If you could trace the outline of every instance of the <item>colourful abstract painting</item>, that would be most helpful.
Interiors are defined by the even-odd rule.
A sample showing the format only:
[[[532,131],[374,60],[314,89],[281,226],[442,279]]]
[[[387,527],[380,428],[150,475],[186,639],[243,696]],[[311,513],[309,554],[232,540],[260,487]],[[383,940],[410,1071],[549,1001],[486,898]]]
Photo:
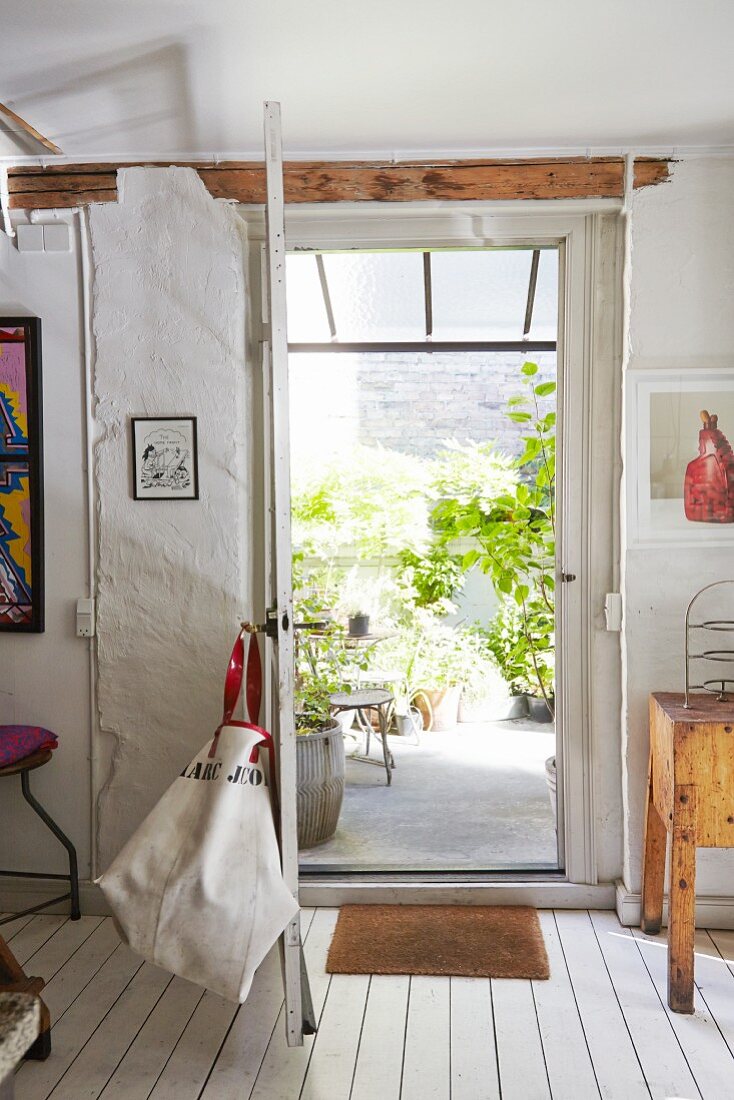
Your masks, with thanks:
[[[41,464],[40,356],[40,321],[36,318],[0,318],[0,630],[43,631],[43,590]]]

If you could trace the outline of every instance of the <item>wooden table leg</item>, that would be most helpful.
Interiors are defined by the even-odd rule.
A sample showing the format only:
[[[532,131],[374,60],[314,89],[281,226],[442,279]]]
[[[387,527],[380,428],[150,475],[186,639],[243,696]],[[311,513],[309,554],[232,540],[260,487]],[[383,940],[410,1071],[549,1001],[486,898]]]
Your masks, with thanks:
[[[682,785],[675,788],[674,797],[668,934],[668,1004],[673,1011],[690,1014],[694,1013],[694,941],[695,937],[696,789],[693,785]]]
[[[26,975],[4,939],[0,935],[0,991],[28,992],[38,996],[40,1004],[40,1026],[39,1035],[24,1057],[31,1059],[44,1060],[49,1056],[51,1049],[50,1027],[51,1028],[50,1014],[47,1006],[39,995],[45,984],[41,977],[30,977]]]
[[[647,801],[644,834],[642,881],[642,902],[641,925],[643,932],[656,935],[661,930],[664,895],[664,883],[667,847],[667,829],[653,802],[652,755],[651,750],[648,777]]]

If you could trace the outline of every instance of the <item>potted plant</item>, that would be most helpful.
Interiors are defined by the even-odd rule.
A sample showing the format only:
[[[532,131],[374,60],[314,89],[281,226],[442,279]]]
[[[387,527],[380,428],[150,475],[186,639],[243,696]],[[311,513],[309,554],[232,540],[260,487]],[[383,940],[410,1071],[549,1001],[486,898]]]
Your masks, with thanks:
[[[459,708],[459,723],[484,722],[505,720],[512,711],[515,702],[489,644],[486,632],[476,626],[462,629],[457,636],[457,645],[462,671],[462,690]]]
[[[331,714],[329,695],[335,691],[346,690],[339,655],[339,640],[343,630],[331,624],[316,635],[304,639],[299,635],[296,657],[296,680],[295,703],[297,780],[297,815],[299,848],[311,848],[332,838],[336,830],[343,800],[345,776],[345,756],[342,723]]]
[[[531,717],[533,721],[548,722],[553,720],[553,712],[539,691],[538,681],[542,682],[551,706],[554,702],[554,625],[553,618],[542,603],[528,601],[524,614],[514,601],[504,599],[486,634],[487,644],[494,656],[511,693],[513,717]]]
[[[455,729],[458,719],[458,710],[462,687],[461,655],[457,647],[455,630],[443,624],[430,612],[417,610],[410,623],[399,628],[396,637],[381,647],[379,656],[380,662],[401,672],[404,684],[409,686],[404,698],[398,696],[398,709],[408,715],[411,704],[420,710],[424,729],[438,731]]]

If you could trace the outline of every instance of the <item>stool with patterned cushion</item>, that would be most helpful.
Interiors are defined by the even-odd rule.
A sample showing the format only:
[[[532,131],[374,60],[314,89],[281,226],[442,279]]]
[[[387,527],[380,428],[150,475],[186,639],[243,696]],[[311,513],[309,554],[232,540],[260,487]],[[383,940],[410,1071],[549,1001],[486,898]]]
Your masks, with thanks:
[[[69,874],[52,874],[33,872],[0,870],[0,876],[24,878],[51,879],[69,881],[69,891],[61,895],[0,920],[0,925],[23,915],[34,913],[65,900],[70,899],[71,919],[76,920],[80,918],[77,858],[75,847],[51,816],[30,791],[29,773],[49,762],[52,757],[51,747],[42,747],[27,755],[4,765],[0,756],[0,779],[19,775],[23,797],[37,815],[65,848],[68,854]],[[9,744],[17,753],[26,744],[38,743],[44,733],[47,737],[39,743],[49,746],[55,745],[55,735],[38,727],[0,726],[0,743],[9,754]]]

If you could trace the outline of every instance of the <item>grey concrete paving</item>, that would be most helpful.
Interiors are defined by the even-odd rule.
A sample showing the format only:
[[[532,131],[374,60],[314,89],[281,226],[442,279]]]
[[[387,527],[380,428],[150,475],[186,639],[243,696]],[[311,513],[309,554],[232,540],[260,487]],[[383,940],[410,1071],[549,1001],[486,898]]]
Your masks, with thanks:
[[[391,787],[387,788],[384,768],[348,759],[345,797],[337,833],[329,842],[301,853],[301,863],[314,870],[317,866],[359,870],[498,870],[549,869],[557,867],[556,836],[545,776],[545,760],[556,751],[553,727],[521,721],[459,725],[454,732],[422,734],[417,746],[398,736],[388,738],[396,763]],[[370,755],[381,759],[381,747],[373,740]],[[346,741],[348,754],[357,746],[351,738]]]

